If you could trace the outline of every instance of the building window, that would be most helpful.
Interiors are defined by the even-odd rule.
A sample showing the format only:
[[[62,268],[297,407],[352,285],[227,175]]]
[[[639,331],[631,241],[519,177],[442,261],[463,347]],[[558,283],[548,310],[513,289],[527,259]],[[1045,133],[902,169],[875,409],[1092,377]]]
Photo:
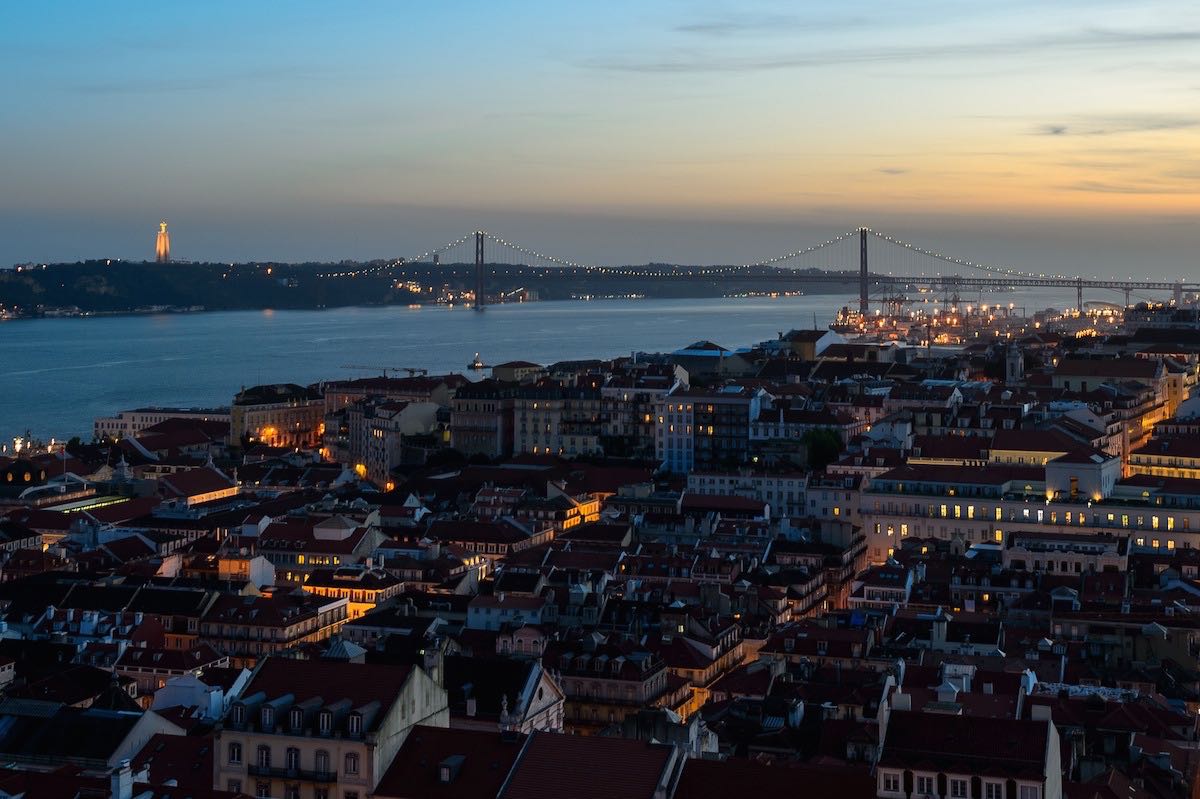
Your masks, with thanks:
[[[269,746],[265,745],[260,745],[257,749],[257,765],[261,768],[271,768],[271,751]]]
[[[233,707],[232,715],[233,723],[240,725],[244,723],[245,709],[243,705],[239,704]]]
[[[1019,788],[1019,799],[1041,799],[1041,787],[1036,785],[1021,785]]]
[[[331,730],[332,724],[332,713],[328,711],[322,711],[319,716],[319,731],[324,734],[328,734]]]
[[[949,781],[949,795],[954,799],[966,799],[968,796],[968,781],[964,779],[952,778]]]
[[[353,735],[361,734],[362,722],[362,716],[357,713],[352,713],[348,719],[348,725],[349,733]]]
[[[300,789],[298,785],[290,785],[285,787],[285,799],[300,799]]]
[[[347,753],[345,756],[345,765],[344,769],[347,774],[356,775],[359,773],[359,755],[356,753]]]
[[[228,762],[231,764],[242,764],[242,747],[241,743],[231,742],[228,747]]]
[[[271,796],[270,789],[271,783],[260,781],[256,783],[256,790],[255,795],[261,799],[267,799]]]
[[[1001,782],[984,782],[984,799],[1004,799],[1004,784]]]
[[[315,771],[322,773],[328,773],[330,770],[330,759],[328,751],[324,750],[318,750],[315,754]]]
[[[935,792],[934,778],[931,776],[917,776],[915,780],[916,789],[915,792],[918,796],[932,796]]]
[[[241,781],[236,779],[231,779],[227,781],[227,792],[235,794],[241,793],[242,785]]]
[[[290,723],[293,731],[298,731],[302,728],[304,716],[303,710],[296,708],[292,710],[290,715],[291,719]]]
[[[901,791],[901,774],[892,772],[884,772],[883,777],[883,790],[887,792],[893,792],[897,793]]]
[[[261,723],[264,730],[270,730],[273,726],[273,717],[274,709],[268,706],[263,708],[261,712]]]
[[[300,749],[293,747],[289,747],[286,751],[286,768],[290,771],[297,771],[300,767]]]

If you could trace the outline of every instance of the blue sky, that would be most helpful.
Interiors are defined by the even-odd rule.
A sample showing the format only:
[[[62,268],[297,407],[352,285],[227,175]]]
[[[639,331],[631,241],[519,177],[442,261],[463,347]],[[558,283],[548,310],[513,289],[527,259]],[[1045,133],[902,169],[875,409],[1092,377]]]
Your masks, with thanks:
[[[199,259],[321,259],[382,257],[417,251],[481,226],[577,259],[606,262],[661,260],[719,262],[764,257],[862,223],[982,259],[1124,274],[1134,267],[1173,276],[1197,267],[1193,232],[1200,213],[1200,7],[1186,2],[841,2],[643,2],[60,3],[0,5],[0,67],[8,77],[0,112],[0,263],[151,254],[156,220],[170,219],[176,256]]]

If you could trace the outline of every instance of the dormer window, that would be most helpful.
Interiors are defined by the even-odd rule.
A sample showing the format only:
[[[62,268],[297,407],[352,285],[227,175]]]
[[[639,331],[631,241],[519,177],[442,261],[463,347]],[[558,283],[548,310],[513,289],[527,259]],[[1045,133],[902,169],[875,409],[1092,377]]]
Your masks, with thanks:
[[[268,706],[261,709],[261,724],[263,729],[268,730],[274,727],[274,708]]]
[[[348,720],[348,730],[351,735],[359,735],[362,731],[362,715],[356,712],[349,715]]]
[[[304,715],[302,710],[298,708],[294,708],[290,714],[290,723],[293,730],[299,730],[302,728],[304,720]]]
[[[323,734],[327,734],[331,732],[332,728],[332,712],[325,710],[320,713],[319,718],[319,731]]]
[[[233,707],[232,716],[233,723],[239,725],[244,724],[245,720],[245,706],[238,704]]]

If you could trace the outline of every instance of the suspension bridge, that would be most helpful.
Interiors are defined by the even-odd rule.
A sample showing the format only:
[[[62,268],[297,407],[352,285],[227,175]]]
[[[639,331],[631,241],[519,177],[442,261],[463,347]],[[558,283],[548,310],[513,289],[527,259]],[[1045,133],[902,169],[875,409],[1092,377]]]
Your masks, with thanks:
[[[543,252],[479,229],[425,252],[363,267],[319,274],[326,279],[385,274],[413,266],[473,265],[474,306],[481,311],[485,304],[487,265],[529,266],[532,277],[564,272],[578,276],[609,276],[634,280],[703,279],[736,285],[737,281],[776,282],[783,288],[822,283],[857,283],[860,313],[867,314],[872,297],[891,297],[907,290],[950,292],[1049,287],[1076,289],[1078,309],[1083,309],[1085,290],[1122,292],[1127,307],[1132,296],[1144,297],[1143,292],[1167,292],[1178,305],[1185,293],[1200,292],[1200,283],[1177,280],[1125,280],[1077,275],[1037,273],[965,259],[920,246],[865,226],[787,253],[734,265],[712,266],[659,265],[637,266],[610,266],[591,264]]]

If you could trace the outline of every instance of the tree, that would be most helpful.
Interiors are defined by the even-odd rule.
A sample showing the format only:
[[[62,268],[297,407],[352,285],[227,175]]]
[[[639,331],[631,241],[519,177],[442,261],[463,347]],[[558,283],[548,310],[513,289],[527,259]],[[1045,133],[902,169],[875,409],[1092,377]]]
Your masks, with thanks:
[[[839,433],[831,428],[818,428],[810,430],[803,435],[802,440],[807,450],[809,469],[815,471],[823,471],[828,465],[836,460],[842,451],[842,442]]]

